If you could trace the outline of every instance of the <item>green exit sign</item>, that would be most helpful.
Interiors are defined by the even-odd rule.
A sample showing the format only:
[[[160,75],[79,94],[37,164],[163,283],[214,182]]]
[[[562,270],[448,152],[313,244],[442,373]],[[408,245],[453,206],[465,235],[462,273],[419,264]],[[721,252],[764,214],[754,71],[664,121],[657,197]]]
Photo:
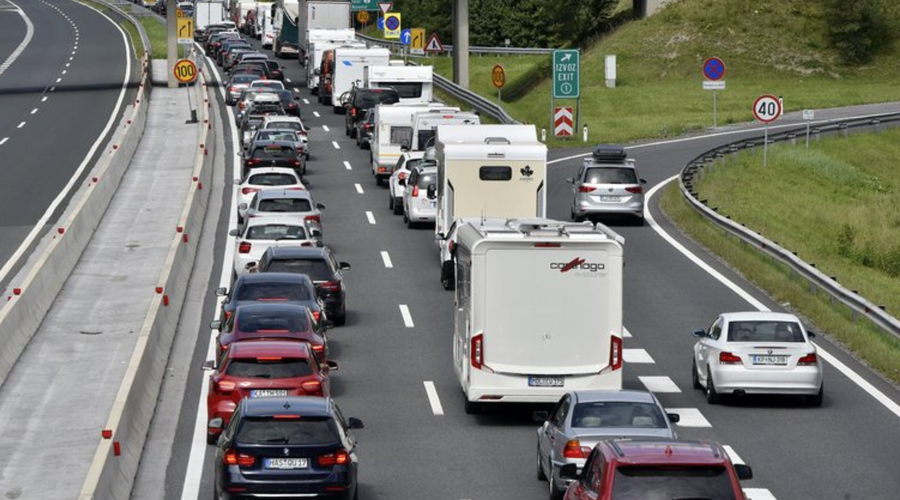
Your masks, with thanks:
[[[378,10],[377,4],[377,0],[351,0],[351,11],[373,11]]]
[[[568,98],[578,98],[580,95],[580,52],[577,50],[554,50],[553,55],[553,99]]]

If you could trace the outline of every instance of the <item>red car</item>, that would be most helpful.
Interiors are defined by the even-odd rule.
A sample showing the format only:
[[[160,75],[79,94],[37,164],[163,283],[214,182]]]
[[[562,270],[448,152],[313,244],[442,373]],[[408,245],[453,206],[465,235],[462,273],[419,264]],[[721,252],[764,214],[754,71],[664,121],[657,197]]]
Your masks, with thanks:
[[[723,447],[716,443],[693,441],[659,440],[620,440],[600,441],[590,453],[580,475],[575,464],[564,465],[560,470],[560,478],[574,480],[565,492],[565,500],[653,500],[683,498],[708,498],[720,500],[746,500],[739,481],[752,478],[752,471],[748,465],[732,463]]]
[[[207,401],[208,429],[207,442],[212,445],[229,421],[238,403],[244,398],[295,396],[311,396],[328,397],[330,393],[329,372],[339,368],[335,362],[320,363],[313,354],[308,342],[284,341],[264,341],[260,342],[236,342],[226,353],[217,368],[211,360],[204,364],[204,369],[214,370],[209,379],[209,389]]]
[[[220,359],[233,343],[240,341],[255,340],[293,340],[309,342],[319,362],[324,363],[327,359],[328,347],[324,332],[328,322],[316,320],[312,312],[305,305],[262,303],[238,306],[233,316],[224,324],[216,340],[216,359]]]

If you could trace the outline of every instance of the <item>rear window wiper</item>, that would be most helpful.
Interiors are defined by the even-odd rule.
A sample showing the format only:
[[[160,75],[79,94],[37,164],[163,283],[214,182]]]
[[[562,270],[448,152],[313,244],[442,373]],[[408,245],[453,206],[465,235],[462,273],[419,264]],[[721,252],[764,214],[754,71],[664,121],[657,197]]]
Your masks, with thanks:
[[[269,443],[276,443],[280,442],[285,444],[289,443],[289,438],[285,437],[279,437],[277,438],[272,438],[260,441],[260,442]]]

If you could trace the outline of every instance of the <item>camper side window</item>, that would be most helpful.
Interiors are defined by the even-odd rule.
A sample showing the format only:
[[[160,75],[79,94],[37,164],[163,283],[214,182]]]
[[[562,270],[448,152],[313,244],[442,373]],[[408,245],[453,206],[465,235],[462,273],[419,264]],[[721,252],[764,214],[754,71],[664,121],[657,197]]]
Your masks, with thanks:
[[[470,275],[470,268],[464,263],[457,259],[457,266],[456,275],[457,279],[456,288],[459,302],[461,307],[468,309],[470,297],[469,283]]]
[[[479,170],[479,179],[485,181],[508,181],[512,179],[512,168],[507,166],[482,166]]]
[[[392,126],[390,136],[390,143],[393,145],[401,145],[405,141],[411,141],[412,135],[412,127],[406,126]]]

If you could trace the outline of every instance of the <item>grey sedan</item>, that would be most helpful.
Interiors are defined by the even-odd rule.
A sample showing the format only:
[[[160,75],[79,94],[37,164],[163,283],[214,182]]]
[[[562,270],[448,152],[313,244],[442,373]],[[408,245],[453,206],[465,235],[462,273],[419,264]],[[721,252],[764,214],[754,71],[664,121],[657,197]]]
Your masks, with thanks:
[[[536,466],[538,479],[549,481],[549,495],[551,500],[558,500],[562,498],[569,481],[560,478],[559,471],[562,466],[574,463],[580,470],[590,452],[599,441],[620,437],[663,438],[678,439],[673,424],[680,419],[675,413],[667,415],[661,404],[651,392],[623,390],[618,391],[596,390],[592,391],[572,391],[563,396],[549,415],[545,412],[535,412],[535,419],[544,422],[537,430],[537,455]]]
[[[249,204],[241,203],[238,207],[239,216],[244,219],[268,215],[281,215],[295,218],[303,224],[312,239],[320,247],[323,243],[322,211],[325,207],[320,203],[316,203],[309,192],[304,190],[277,188],[267,188],[257,192]]]

